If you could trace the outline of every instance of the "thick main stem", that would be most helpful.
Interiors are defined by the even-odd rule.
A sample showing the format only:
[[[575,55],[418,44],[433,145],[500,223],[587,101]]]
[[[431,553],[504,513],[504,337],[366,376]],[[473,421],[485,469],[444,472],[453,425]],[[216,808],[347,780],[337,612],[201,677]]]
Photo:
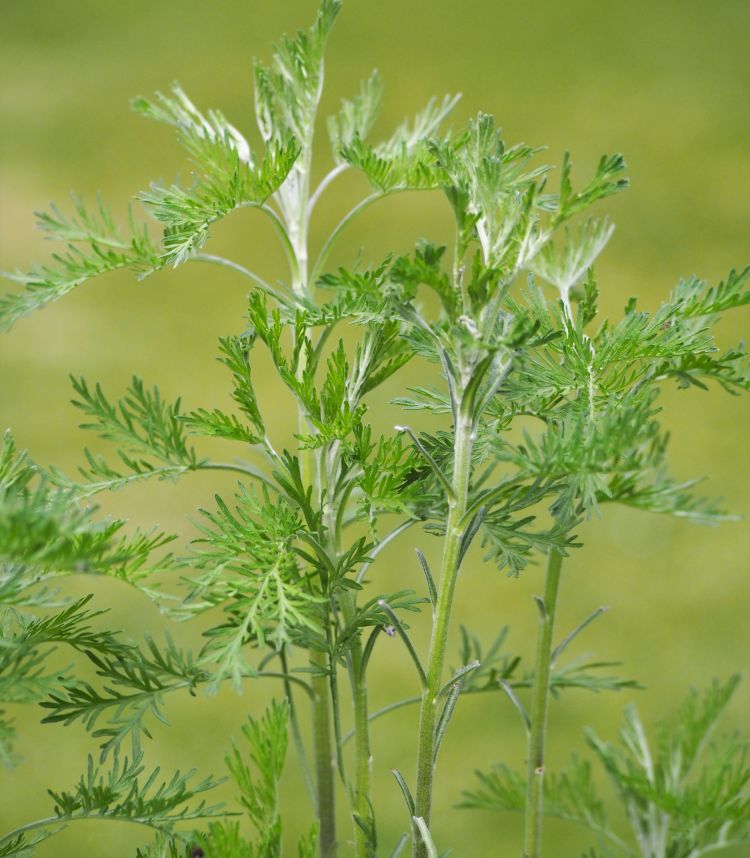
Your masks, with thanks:
[[[316,807],[319,824],[319,842],[320,858],[333,858],[336,852],[335,794],[334,761],[331,716],[330,685],[328,675],[328,671],[336,668],[329,663],[328,654],[317,650],[310,650],[310,665],[317,671],[312,680],[313,692],[313,751],[316,775]],[[300,457],[302,476],[306,486],[318,478],[314,470],[313,450],[302,450]],[[309,431],[306,415],[300,406],[298,414],[300,431]]]
[[[545,769],[545,751],[551,668],[552,642],[562,563],[562,555],[554,547],[549,553],[545,577],[544,601],[538,603],[539,616],[528,747],[524,845],[523,858],[541,858],[541,847],[543,810],[543,789]]]
[[[472,440],[471,417],[461,412],[455,430],[452,486],[453,494],[450,502],[438,589],[438,597],[435,607],[427,673],[427,687],[423,690],[420,715],[416,794],[415,798],[416,816],[422,818],[428,827],[430,823],[435,763],[435,731],[438,718],[439,693],[441,689],[451,612],[460,563],[460,551],[464,533],[463,520],[466,513],[471,466]],[[427,858],[427,847],[418,835],[414,845],[414,858]]]
[[[316,807],[319,824],[319,846],[320,858],[334,858],[336,851],[335,785],[329,671],[336,669],[326,652],[312,650],[310,654],[310,664],[316,672],[312,681],[313,691],[313,751],[316,776]],[[308,132],[302,144],[302,151],[293,170],[296,175],[296,197],[286,210],[282,202],[282,210],[286,215],[286,225],[293,262],[293,291],[298,298],[309,299],[308,257],[308,212],[314,121],[318,101],[310,116]],[[305,449],[299,454],[304,485],[312,485],[314,494],[319,497],[321,475],[316,472],[313,450]],[[301,403],[298,407],[298,422],[300,433],[307,434],[310,430],[306,412]],[[305,353],[303,349],[298,368],[298,377],[301,378],[305,370]]]
[[[363,650],[359,634],[355,634],[347,649],[348,670],[351,688],[354,717],[355,752],[355,778],[353,784],[349,784],[351,808],[361,824],[354,823],[355,858],[374,858],[374,836],[369,836],[362,826],[369,829],[374,825],[371,798],[371,758],[369,736],[369,723],[366,678],[363,668]],[[339,469],[339,449],[337,443],[331,448],[326,448],[322,460],[326,462],[325,469],[326,499],[323,504],[328,532],[328,549],[337,563],[340,550],[340,510],[336,506],[345,503],[344,499],[336,495],[335,486]],[[347,626],[355,622],[357,611],[355,592],[349,591],[340,595],[339,602],[344,621]],[[331,671],[337,667],[332,662]]]
[[[319,842],[320,858],[334,858],[336,849],[335,801],[334,759],[331,720],[330,685],[328,675],[329,669],[335,669],[330,665],[327,653],[316,650],[310,650],[310,664],[316,671],[312,681],[313,691],[313,752],[316,776],[316,807],[319,824]],[[300,457],[302,477],[307,486],[316,478],[312,450],[302,450]],[[309,429],[304,411],[300,408],[298,414],[300,431],[305,431]]]

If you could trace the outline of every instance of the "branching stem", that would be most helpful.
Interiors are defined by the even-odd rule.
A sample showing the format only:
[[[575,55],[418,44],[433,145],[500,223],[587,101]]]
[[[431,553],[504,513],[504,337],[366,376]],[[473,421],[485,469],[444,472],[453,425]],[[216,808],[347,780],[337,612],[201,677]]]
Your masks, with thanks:
[[[307,210],[307,215],[309,219],[316,204],[324,192],[335,179],[349,168],[349,164],[344,163],[336,166],[324,177],[310,198]]]
[[[313,267],[310,277],[310,282],[314,284],[322,273],[327,257],[344,229],[362,212],[375,202],[393,194],[409,190],[422,190],[398,187],[385,191],[377,191],[372,193],[351,209],[339,222],[325,241]]]
[[[245,207],[258,208],[270,218],[275,229],[281,241],[288,262],[292,271],[292,276],[297,276],[298,272],[298,262],[294,246],[291,240],[287,227],[282,219],[274,208],[267,204],[258,205],[257,203],[244,203],[239,207]]]
[[[339,236],[348,224],[355,219],[357,215],[363,211],[376,201],[380,199],[385,195],[381,192],[375,192],[367,197],[351,209],[339,222],[324,243],[313,267],[310,282],[315,283],[322,272],[324,265],[331,250]]]
[[[252,281],[258,288],[281,304],[287,306],[293,306],[292,302],[289,297],[280,292],[257,274],[249,269],[229,259],[215,255],[201,253],[196,255],[192,258],[196,261],[218,265],[236,271]]]

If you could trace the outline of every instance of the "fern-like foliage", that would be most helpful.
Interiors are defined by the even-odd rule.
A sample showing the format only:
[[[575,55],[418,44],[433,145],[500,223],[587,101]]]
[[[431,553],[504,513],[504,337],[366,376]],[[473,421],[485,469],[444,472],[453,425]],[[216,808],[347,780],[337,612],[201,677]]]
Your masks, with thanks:
[[[598,840],[597,855],[648,858],[678,856],[694,858],[750,842],[749,818],[750,778],[745,739],[735,733],[712,740],[711,735],[737,689],[739,677],[735,676],[725,683],[714,682],[705,692],[690,691],[673,722],[659,721],[656,744],[650,742],[635,707],[627,707],[618,743],[603,742],[589,729],[585,740],[614,785],[632,830],[630,839],[618,832],[606,813],[590,763],[575,756],[565,771],[545,779],[545,814],[586,826]],[[479,788],[465,792],[461,807],[523,812],[525,802],[525,779],[508,767],[501,764],[488,773],[478,772]]]
[[[122,521],[97,521],[94,510],[80,504],[72,490],[58,488],[23,452],[19,452],[11,435],[7,432],[0,455],[0,624],[3,644],[0,648],[0,703],[39,703],[53,695],[66,695],[75,684],[70,666],[50,665],[49,658],[55,648],[63,646],[94,659],[128,659],[134,647],[114,631],[97,628],[103,611],[89,608],[90,594],[71,601],[60,596],[55,583],[60,576],[81,573],[114,576],[139,586],[156,566],[169,562],[169,556],[153,562],[152,555],[173,540],[171,536],[156,532],[124,536]],[[18,761],[13,751],[15,730],[11,719],[0,717],[0,756],[8,766]]]
[[[361,83],[359,92],[352,99],[342,99],[340,111],[337,115],[328,118],[328,130],[334,157],[339,165],[346,163],[341,151],[354,144],[355,139],[364,140],[370,131],[378,115],[383,95],[383,83],[377,71],[373,71],[368,80]]]
[[[54,205],[49,212],[37,212],[38,224],[48,238],[66,243],[66,250],[53,254],[51,263],[37,266],[28,272],[4,273],[6,278],[22,286],[22,291],[8,293],[0,297],[0,330],[7,330],[23,317],[62,297],[89,279],[117,270],[129,269],[142,279],[163,267],[164,263],[160,247],[150,237],[146,225],[137,222],[131,209],[128,214],[129,234],[125,234],[115,222],[109,209],[99,197],[94,209],[87,208],[80,198],[73,197],[75,216],[69,217]]]
[[[279,784],[286,757],[289,710],[287,703],[279,704],[274,701],[259,720],[249,719],[242,730],[244,740],[242,744],[235,743],[226,757],[226,763],[232,780],[238,789],[240,805],[255,831],[255,837],[249,842],[241,832],[239,822],[232,820],[212,821],[205,831],[195,833],[189,846],[185,847],[173,838],[158,837],[152,845],[138,854],[144,858],[181,858],[185,855],[195,858],[235,858],[240,855],[250,858],[281,858],[282,852],[282,823],[279,811]],[[301,858],[313,858],[317,832],[314,825],[309,832],[301,836],[297,845],[297,855]]]
[[[221,815],[222,805],[206,803],[203,794],[215,788],[219,782],[210,777],[191,784],[196,771],[184,773],[177,771],[168,780],[161,780],[158,767],[147,773],[140,751],[131,758],[115,756],[109,769],[103,770],[89,756],[87,767],[76,784],[70,790],[48,790],[54,802],[53,813],[47,818],[24,825],[0,837],[0,856],[32,854],[34,846],[71,824],[82,820],[103,819],[132,823],[154,829],[164,837],[169,836],[178,823],[192,822]]]
[[[207,684],[211,677],[210,672],[196,661],[190,652],[181,650],[169,637],[161,647],[151,638],[147,638],[144,650],[131,645],[126,648],[110,646],[97,648],[89,647],[84,650],[105,685],[101,690],[88,682],[68,681],[63,691],[49,693],[40,705],[49,712],[42,721],[69,725],[79,720],[100,744],[102,762],[110,752],[118,752],[123,740],[130,739],[138,745],[141,735],[151,736],[146,718],[153,717],[164,723],[168,723],[164,710],[164,697],[178,691],[186,691],[194,696],[198,687]]]
[[[537,146],[507,143],[493,118],[481,113],[458,129],[444,129],[457,98],[436,99],[380,142],[370,142],[383,91],[376,73],[327,121],[334,165],[314,188],[313,147],[325,74],[323,54],[342,2],[321,0],[312,27],[278,41],[268,61],[255,64],[255,117],[261,138],[259,147],[217,110],[202,111],[179,86],[133,103],[135,111],[173,129],[192,162],[192,182],[153,185],[137,198],[162,232],[159,242],[133,216],[123,231],[101,199],[91,209],[75,198],[71,217],[54,207],[38,216],[41,229],[68,248],[29,273],[10,275],[24,288],[0,298],[0,329],[99,274],[126,268],[141,276],[192,260],[223,266],[252,283],[243,323],[218,342],[233,406],[196,402],[189,411],[137,377],[114,399],[100,385],[73,378],[74,401],[87,429],[114,448],[114,455],[86,450],[78,478],[34,465],[7,435],[0,454],[0,702],[41,704],[47,722],[83,726],[102,752],[73,790],[54,792],[56,814],[0,838],[0,855],[28,854],[36,841],[75,819],[111,818],[146,824],[157,831],[143,857],[281,858],[282,848],[278,792],[289,726],[321,827],[298,842],[298,856],[331,855],[344,838],[336,832],[334,770],[347,795],[357,858],[381,854],[370,786],[370,718],[421,701],[417,796],[399,773],[416,858],[438,858],[429,815],[435,764],[456,706],[467,693],[505,693],[540,748],[546,698],[572,688],[596,692],[637,687],[610,660],[562,657],[570,644],[604,609],[591,613],[552,650],[556,584],[539,600],[540,652],[533,671],[504,648],[504,632],[487,648],[465,630],[458,662],[444,682],[449,620],[460,569],[473,550],[513,576],[546,554],[552,571],[579,547],[578,525],[608,502],[710,523],[726,518],[721,506],[670,475],[658,396],[666,384],[703,389],[714,383],[734,394],[750,388],[745,347],[720,348],[714,331],[723,313],[748,305],[750,270],[734,271],[717,287],[689,277],[652,312],[630,301],[619,319],[599,321],[596,261],[613,233],[609,219],[591,217],[591,206],[628,187],[621,155],[604,155],[580,187],[572,185],[570,157],[564,156],[556,190]],[[725,763],[694,790],[685,761],[697,758],[703,733],[732,691],[723,686],[687,705],[680,729],[656,745],[660,776],[643,776],[647,749],[637,717],[629,714],[622,753],[589,738],[618,787],[651,858],[669,841],[691,858],[745,835],[740,823],[747,780],[731,743],[717,753]],[[155,720],[168,723],[170,700],[263,678],[281,682],[286,700],[249,725],[226,760],[255,838],[233,820],[214,818],[203,832],[175,825],[218,814],[197,799],[214,781],[191,788],[182,774],[160,785],[157,773],[146,777],[141,750]],[[326,270],[336,240],[356,216],[385,195],[408,190],[440,190],[455,218],[452,251],[423,238],[410,253]],[[219,483],[179,550],[168,534],[98,517],[91,497],[152,480],[175,480],[200,471],[232,473],[235,487]],[[105,625],[92,596],[64,600],[54,588],[59,575],[113,576],[154,598],[171,620],[193,619],[203,637],[195,655],[167,635],[138,643]],[[273,285],[242,264],[204,251],[217,221],[246,206],[270,218],[289,268]],[[628,847],[608,827],[587,763],[575,762],[567,773],[547,780],[547,811],[595,829],[600,857]],[[410,659],[420,694],[368,712],[367,667],[388,641]],[[422,551],[403,573],[425,576],[419,592],[409,579],[389,593],[377,584],[381,552],[412,526],[445,543],[434,573]],[[311,216],[325,189],[346,170],[359,170],[372,188],[315,248]],[[432,373],[394,403],[408,413],[426,411],[426,422],[377,433],[370,414],[379,394],[412,359]],[[484,777],[474,804],[520,809],[524,783],[506,767]],[[269,371],[297,412],[280,446],[276,403],[257,396],[258,372]],[[355,746],[353,766],[344,751],[342,676],[351,684]],[[299,720],[299,693],[314,706],[314,778]],[[407,623],[423,608],[434,627],[426,663]],[[0,760],[14,765],[15,722],[0,712]],[[48,661],[53,649],[71,652],[71,667]],[[211,445],[236,451],[228,461],[210,458]],[[541,704],[525,709],[529,688]]]
[[[85,450],[86,466],[80,469],[86,482],[79,490],[80,495],[89,496],[103,490],[114,490],[145,479],[174,479],[189,471],[198,469],[202,463],[188,441],[189,423],[182,420],[180,399],[170,404],[163,400],[158,388],[148,389],[140,378],[134,377],[124,396],[116,403],[111,401],[98,383],[92,390],[84,378],[70,378],[77,398],[72,403],[88,419],[80,427],[95,432],[99,437],[118,445],[117,452],[120,463],[118,467],[111,466],[104,457]]]
[[[302,519],[283,499],[273,502],[267,492],[261,495],[246,489],[240,489],[234,510],[217,496],[217,511],[203,511],[207,524],[200,526],[204,534],[198,544],[202,546],[193,563],[197,569],[206,569],[205,573],[191,579],[193,590],[188,600],[203,606],[224,605],[225,622],[212,629],[204,657],[215,664],[217,682],[230,676],[238,687],[250,669],[242,648],[250,641],[262,647],[267,641],[277,647],[319,629],[318,606],[322,597],[301,567],[298,545],[303,529]]]

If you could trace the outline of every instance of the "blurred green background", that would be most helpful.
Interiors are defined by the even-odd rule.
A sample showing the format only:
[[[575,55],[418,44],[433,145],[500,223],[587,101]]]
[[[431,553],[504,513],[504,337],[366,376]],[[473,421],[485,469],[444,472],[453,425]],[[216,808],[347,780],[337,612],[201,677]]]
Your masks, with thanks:
[[[693,273],[713,281],[749,261],[750,4],[745,0],[635,0],[629,3],[468,0],[347,0],[329,46],[323,114],[334,109],[375,66],[381,70],[387,91],[375,139],[435,94],[462,91],[457,121],[481,110],[495,114],[509,141],[548,145],[552,164],[569,148],[579,177],[589,174],[600,154],[619,150],[626,155],[633,189],[605,206],[619,227],[598,268],[604,314],[617,314],[631,293],[653,308],[680,276]],[[171,132],[130,114],[127,100],[178,80],[200,107],[219,106],[236,126],[252,135],[251,56],[270,57],[270,44],[280,33],[309,25],[315,0],[180,0],[108,0],[2,0],[0,15],[0,268],[23,267],[50,252],[33,226],[32,212],[77,191],[90,199],[98,189],[123,214],[129,197],[153,180],[189,172]],[[645,692],[605,696],[571,693],[551,711],[551,763],[560,765],[580,743],[584,723],[611,738],[624,704],[636,698],[647,721],[672,712],[688,687],[747,668],[750,643],[747,515],[750,507],[750,401],[715,393],[668,391],[663,400],[666,422],[673,432],[673,468],[679,477],[710,475],[704,491],[720,496],[744,520],[712,530],[611,508],[580,531],[587,545],[566,564],[559,629],[563,633],[599,604],[612,608],[577,644],[575,651],[623,661],[622,671],[649,686]],[[10,426],[35,459],[74,471],[87,442],[69,401],[68,372],[103,381],[114,396],[135,372],[192,407],[227,404],[228,380],[215,360],[217,336],[241,329],[244,287],[227,272],[187,265],[137,284],[127,275],[111,274],[23,323],[0,339],[0,425]],[[519,854],[519,819],[486,813],[450,811],[475,768],[500,759],[522,762],[522,736],[510,707],[500,695],[466,699],[460,706],[440,760],[435,832],[439,844],[462,858]],[[15,774],[1,773],[0,832],[51,810],[45,788],[72,785],[91,746],[81,729],[39,728],[37,711],[18,712],[25,763]],[[213,699],[174,699],[168,709],[173,728],[158,728],[149,751],[155,763],[219,772],[228,734],[237,734],[246,712],[258,714],[273,689],[250,687],[240,699],[228,691]],[[506,622],[512,626],[508,647],[529,656],[535,619],[531,596],[541,588],[539,565],[514,581],[481,566],[477,556],[460,580],[456,618],[487,641]],[[378,260],[386,250],[406,251],[420,235],[447,241],[451,223],[444,200],[437,194],[395,198],[370,209],[348,233],[331,264],[348,262],[361,247],[365,259]],[[389,769],[414,774],[415,711],[402,710],[374,726],[376,797],[384,854],[405,827],[405,814]],[[102,500],[106,511],[190,533],[186,516],[233,482],[200,476],[176,486],[159,484]],[[274,279],[282,275],[281,257],[265,222],[244,211],[218,227],[212,246]],[[40,856],[131,856],[145,831],[82,823],[38,851]],[[90,590],[134,636],[163,627],[155,608],[116,585],[82,579],[70,583],[71,592]],[[374,662],[373,706],[416,691],[410,667],[395,641]],[[311,239],[317,245],[364,186],[355,176],[340,180],[318,211]],[[421,586],[411,543],[389,553],[376,573],[376,587]],[[582,832],[555,823],[547,833],[548,858],[578,856],[590,839]],[[287,826],[293,831],[307,827],[309,815],[294,763],[289,757]],[[277,400],[270,372],[260,383],[279,440],[288,438],[289,410]],[[744,682],[725,726],[748,724],[750,683]],[[726,344],[746,335],[750,308],[722,324]],[[378,423],[392,426],[397,413],[383,400],[374,411]],[[331,161],[321,133],[320,173]],[[426,536],[413,537],[435,555],[437,543]],[[422,370],[407,368],[400,380],[413,382]],[[424,619],[415,622],[417,638],[427,640]],[[196,640],[193,631],[178,629],[180,640]]]

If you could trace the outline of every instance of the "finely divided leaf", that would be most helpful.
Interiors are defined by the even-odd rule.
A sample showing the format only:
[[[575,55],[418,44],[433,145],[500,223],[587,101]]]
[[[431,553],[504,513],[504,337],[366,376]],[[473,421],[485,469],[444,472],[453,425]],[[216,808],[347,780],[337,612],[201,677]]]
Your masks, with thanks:
[[[73,198],[78,218],[69,219],[53,206],[50,213],[38,213],[39,226],[51,237],[68,243],[67,251],[52,254],[52,262],[32,268],[30,272],[3,273],[6,278],[22,285],[24,291],[7,293],[0,298],[0,330],[9,330],[17,320],[63,296],[91,278],[116,270],[129,269],[141,279],[163,267],[162,251],[151,239],[145,226],[137,223],[130,212],[130,234],[126,238],[115,224],[109,211],[98,198],[96,212],[89,211],[78,198]]]

